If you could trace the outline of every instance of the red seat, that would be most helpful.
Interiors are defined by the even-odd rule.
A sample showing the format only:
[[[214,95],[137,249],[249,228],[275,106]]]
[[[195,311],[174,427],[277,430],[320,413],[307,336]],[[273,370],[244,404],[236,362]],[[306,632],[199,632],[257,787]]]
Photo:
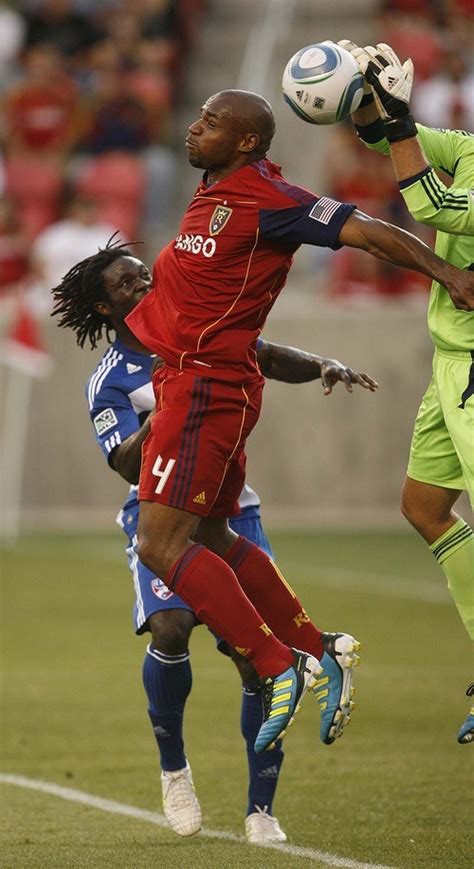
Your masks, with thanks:
[[[53,161],[29,156],[17,156],[6,157],[5,164],[6,190],[16,202],[20,222],[27,234],[33,238],[44,228],[58,219],[64,182],[60,168]]]
[[[90,159],[83,168],[76,181],[77,190],[92,198],[96,201],[100,218],[115,225],[129,239],[134,238],[138,232],[142,210],[145,187],[145,170],[139,158],[130,154],[114,152]]]

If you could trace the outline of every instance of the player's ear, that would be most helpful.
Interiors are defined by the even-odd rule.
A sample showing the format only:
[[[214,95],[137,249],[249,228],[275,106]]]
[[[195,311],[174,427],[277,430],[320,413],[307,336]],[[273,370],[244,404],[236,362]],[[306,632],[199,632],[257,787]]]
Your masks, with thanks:
[[[105,301],[100,301],[93,304],[93,309],[103,316],[110,316],[112,312],[110,307]]]
[[[239,150],[245,153],[250,153],[258,148],[260,141],[260,136],[255,133],[247,133],[243,138]]]

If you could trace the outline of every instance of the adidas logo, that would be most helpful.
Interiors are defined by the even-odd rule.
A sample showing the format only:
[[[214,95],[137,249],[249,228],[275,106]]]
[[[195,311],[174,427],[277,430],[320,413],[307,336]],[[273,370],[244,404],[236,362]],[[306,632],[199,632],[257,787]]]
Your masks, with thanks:
[[[193,498],[193,502],[200,505],[205,505],[206,503],[206,497],[204,489],[203,491],[198,494]]]
[[[279,773],[278,766],[274,765],[270,767],[262,770],[258,774],[258,778],[278,778]]]
[[[242,656],[246,657],[250,654],[251,650],[251,649],[243,647],[241,647],[235,646],[235,651]]]
[[[299,89],[296,93],[297,99],[301,102],[303,97],[304,91],[300,90]]]
[[[158,737],[169,737],[170,735],[168,731],[163,727],[159,725],[157,725],[153,727],[154,734]]]
[[[127,373],[130,374],[137,373],[137,372],[142,370],[142,366],[130,363],[126,364]]]

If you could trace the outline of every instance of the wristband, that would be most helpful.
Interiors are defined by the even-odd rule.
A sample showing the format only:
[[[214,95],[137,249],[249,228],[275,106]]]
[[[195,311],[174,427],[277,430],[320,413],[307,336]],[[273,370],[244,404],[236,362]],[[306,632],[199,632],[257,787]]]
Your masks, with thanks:
[[[369,92],[363,96],[361,101],[359,104],[358,108],[362,108],[369,105],[374,102],[374,98],[372,92]]]
[[[389,143],[400,141],[417,135],[417,129],[412,115],[409,113],[402,117],[391,119],[384,121],[384,125],[385,135]]]
[[[379,142],[385,138],[385,134],[384,125],[381,119],[379,118],[369,124],[364,126],[356,124],[355,127],[358,137],[364,142],[368,144],[374,144]]]

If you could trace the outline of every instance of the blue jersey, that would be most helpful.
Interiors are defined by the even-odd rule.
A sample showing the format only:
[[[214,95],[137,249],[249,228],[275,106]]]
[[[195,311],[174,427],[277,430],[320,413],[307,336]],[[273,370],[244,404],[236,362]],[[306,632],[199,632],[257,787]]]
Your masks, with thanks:
[[[88,381],[86,388],[90,417],[94,427],[96,439],[109,464],[115,449],[125,440],[139,429],[156,404],[151,381],[151,372],[155,357],[128,349],[117,338],[106,352]],[[134,507],[138,508],[138,486],[132,486],[124,506],[124,511]]]
[[[150,374],[156,357],[128,349],[117,338],[107,350],[86,384],[86,394],[91,420],[94,427],[96,439],[109,465],[114,451],[119,445],[138,430],[155,406],[155,401]],[[131,486],[128,497],[118,518],[118,522],[130,538],[135,534],[138,517],[138,486]],[[258,507],[261,501],[253,490],[246,485],[243,490],[239,502],[242,508]]]

